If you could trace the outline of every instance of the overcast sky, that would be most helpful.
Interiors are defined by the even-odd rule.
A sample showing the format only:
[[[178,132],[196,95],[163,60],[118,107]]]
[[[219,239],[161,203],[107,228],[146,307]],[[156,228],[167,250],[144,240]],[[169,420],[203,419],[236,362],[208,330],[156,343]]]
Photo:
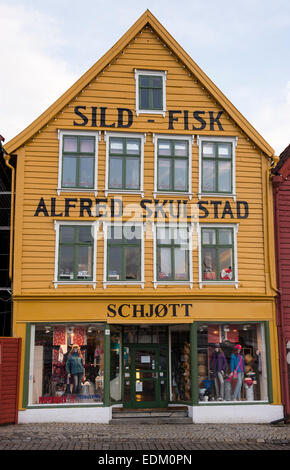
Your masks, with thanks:
[[[4,0],[0,0],[0,133],[5,137],[6,143],[34,120],[64,92],[116,42],[144,12],[148,8],[177,41],[273,148],[278,156],[290,142],[290,0],[170,0],[109,0]]]

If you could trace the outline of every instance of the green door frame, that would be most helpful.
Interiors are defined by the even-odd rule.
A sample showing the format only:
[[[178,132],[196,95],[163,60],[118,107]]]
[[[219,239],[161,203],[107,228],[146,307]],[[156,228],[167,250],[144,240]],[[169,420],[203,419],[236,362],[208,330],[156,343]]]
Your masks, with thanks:
[[[123,358],[124,356],[124,349],[129,347],[129,353],[131,357],[130,386],[130,401],[127,402],[123,401],[124,408],[160,408],[168,406],[169,398],[169,372],[168,349],[168,344],[166,344],[166,377],[162,376],[160,378],[160,344],[146,344],[131,344],[123,346]],[[142,381],[148,381],[153,380],[156,399],[153,401],[139,402],[135,400],[136,392],[136,351],[141,349],[147,351],[154,351],[155,355],[155,369],[144,369],[146,372],[154,374],[156,377],[142,379]],[[166,381],[166,400],[161,400],[161,381]],[[126,379],[125,374],[126,372],[124,367],[123,370],[123,385]]]

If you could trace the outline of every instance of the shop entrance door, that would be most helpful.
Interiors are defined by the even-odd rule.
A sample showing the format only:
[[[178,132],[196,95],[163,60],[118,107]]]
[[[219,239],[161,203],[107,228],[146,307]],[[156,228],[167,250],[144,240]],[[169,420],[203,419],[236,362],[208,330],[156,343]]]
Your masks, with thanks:
[[[127,397],[128,401],[124,400],[124,407],[129,408],[156,408],[167,407],[168,403],[168,353],[167,346],[161,346],[157,344],[135,344],[126,348],[130,358],[130,370],[125,371],[124,376],[124,383],[127,388]]]

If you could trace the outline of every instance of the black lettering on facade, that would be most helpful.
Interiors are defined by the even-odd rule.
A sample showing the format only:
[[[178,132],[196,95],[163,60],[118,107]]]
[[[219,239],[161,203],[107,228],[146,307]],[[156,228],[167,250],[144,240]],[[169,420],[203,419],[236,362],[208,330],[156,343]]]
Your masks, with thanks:
[[[73,125],[76,126],[86,126],[88,122],[88,120],[87,116],[80,112],[80,109],[85,110],[86,110],[86,106],[76,106],[74,109],[75,114],[81,118],[82,120],[82,122],[73,121]]]

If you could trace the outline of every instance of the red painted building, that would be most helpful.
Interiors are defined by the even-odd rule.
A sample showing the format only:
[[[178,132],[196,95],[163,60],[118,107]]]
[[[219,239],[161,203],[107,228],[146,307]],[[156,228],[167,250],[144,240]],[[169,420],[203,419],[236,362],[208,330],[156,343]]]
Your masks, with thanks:
[[[273,171],[274,205],[274,209],[276,252],[277,286],[279,291],[277,297],[277,320],[279,343],[279,350],[280,360],[282,401],[284,405],[284,414],[288,416],[288,423],[290,420],[290,145],[280,154],[280,161]]]

